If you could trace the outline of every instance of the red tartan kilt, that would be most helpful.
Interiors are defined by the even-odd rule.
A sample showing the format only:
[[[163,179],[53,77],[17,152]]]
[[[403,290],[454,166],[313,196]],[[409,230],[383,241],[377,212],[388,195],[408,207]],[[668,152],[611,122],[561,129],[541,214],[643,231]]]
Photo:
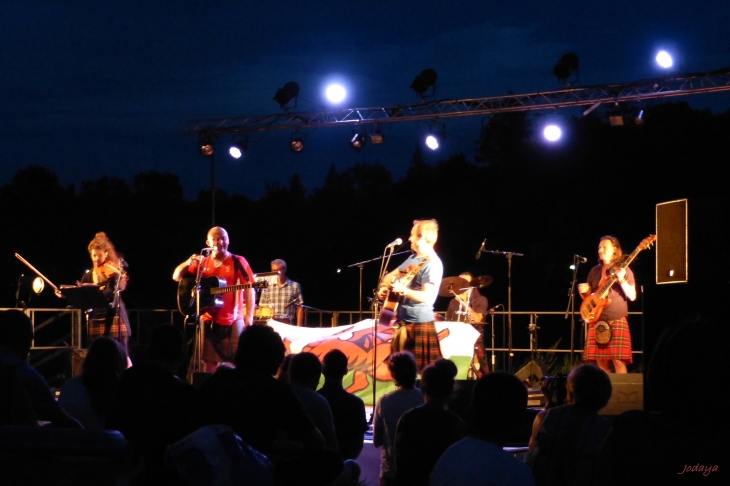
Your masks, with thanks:
[[[583,352],[583,361],[592,361],[608,359],[619,359],[629,363],[633,362],[630,330],[626,317],[621,318],[610,322],[611,332],[611,338],[608,343],[601,345],[596,343],[594,324],[589,326],[585,348]]]

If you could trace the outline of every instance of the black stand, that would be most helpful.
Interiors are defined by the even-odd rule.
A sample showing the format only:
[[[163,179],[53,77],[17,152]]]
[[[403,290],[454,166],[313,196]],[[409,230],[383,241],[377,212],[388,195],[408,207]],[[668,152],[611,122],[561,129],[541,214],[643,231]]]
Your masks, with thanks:
[[[195,303],[195,314],[191,316],[186,316],[186,322],[189,320],[195,322],[195,336],[193,353],[188,372],[188,381],[193,384],[193,377],[195,373],[201,372],[201,367],[204,345],[204,328],[201,316],[200,300],[202,271],[205,259],[209,258],[211,250],[202,249],[201,256],[207,251],[208,255],[203,256],[198,263],[195,282],[191,290],[190,302],[188,307],[192,307]]]
[[[511,297],[512,290],[511,277],[512,257],[517,256],[521,257],[525,255],[520,253],[495,250],[488,250],[481,248],[480,253],[488,253],[504,255],[506,256],[508,263],[508,304],[507,306],[508,322],[508,372],[512,372],[512,359],[514,355],[512,351],[512,320]]]
[[[577,276],[580,264],[580,259],[578,255],[574,255],[573,266],[573,272],[571,286],[569,293],[569,299],[568,306],[566,310],[565,319],[567,320],[570,313],[570,327],[571,331],[570,350],[570,358],[571,368],[573,365],[574,360],[575,342],[575,295]]]
[[[531,314],[530,319],[530,323],[528,327],[530,334],[531,361],[517,372],[516,375],[521,381],[528,383],[531,388],[533,387],[543,379],[547,372],[547,370],[543,363],[535,356],[538,348],[537,339],[537,331],[539,328],[537,325],[537,320],[538,316],[535,314]]]

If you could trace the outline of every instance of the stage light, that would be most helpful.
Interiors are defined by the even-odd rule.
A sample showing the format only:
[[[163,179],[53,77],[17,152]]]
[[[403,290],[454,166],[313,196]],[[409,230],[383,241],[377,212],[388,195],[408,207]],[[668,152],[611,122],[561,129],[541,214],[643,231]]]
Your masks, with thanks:
[[[637,115],[634,120],[635,124],[640,126],[644,124],[643,114],[644,116],[644,110],[639,110],[639,111]]]
[[[579,67],[579,59],[577,54],[571,52],[563,55],[558,61],[554,67],[552,74],[556,76],[559,81],[566,82],[573,72],[577,71]],[[576,81],[577,79],[577,73],[576,75]]]
[[[349,143],[350,147],[358,152],[361,151],[364,146],[366,138],[364,131],[360,131],[357,127],[353,132],[353,136],[351,138]]]
[[[445,125],[444,125],[437,122],[429,126],[429,132],[425,139],[425,143],[427,147],[431,150],[437,150],[443,142],[445,135]]]
[[[200,151],[203,156],[209,157],[213,155],[214,151],[213,138],[209,136],[201,135],[199,145]]]
[[[665,69],[670,69],[673,65],[673,60],[671,55],[666,51],[663,50],[658,52],[655,59],[659,66]]]
[[[235,135],[228,153],[235,159],[239,159],[245,154],[248,149],[248,136],[244,134]]]
[[[550,124],[545,127],[543,131],[543,135],[546,140],[550,142],[555,142],[559,140],[562,136],[562,131],[559,126],[554,124]]]
[[[303,138],[295,134],[289,143],[290,150],[295,153],[300,153],[304,150],[305,144]]]
[[[375,145],[379,145],[384,143],[384,137],[382,133],[382,130],[378,127],[376,127],[373,133],[370,134],[370,140],[371,144]]]
[[[340,103],[345,99],[346,95],[346,91],[344,87],[338,84],[331,84],[326,89],[325,94],[328,100],[333,103]]]
[[[295,100],[294,107],[296,107],[298,96],[300,89],[299,85],[295,82],[287,82],[283,87],[278,89],[275,94],[273,100],[280,104],[280,108],[287,108],[286,106],[292,99]]]
[[[415,77],[410,88],[414,90],[419,97],[424,98],[426,97],[425,93],[429,88],[433,88],[431,96],[435,95],[435,85],[437,78],[437,73],[434,69],[428,68],[423,70],[420,74]]]

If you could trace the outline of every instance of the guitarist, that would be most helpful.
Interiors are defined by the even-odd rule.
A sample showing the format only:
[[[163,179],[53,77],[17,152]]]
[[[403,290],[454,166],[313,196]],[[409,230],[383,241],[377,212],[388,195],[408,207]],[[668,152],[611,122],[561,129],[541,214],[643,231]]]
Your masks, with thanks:
[[[204,342],[202,358],[204,372],[213,372],[220,362],[233,362],[239,336],[244,328],[252,324],[255,307],[255,289],[251,288],[220,294],[224,304],[220,307],[212,307],[201,309],[201,319],[204,331]],[[228,285],[240,285],[254,282],[254,275],[246,259],[241,256],[234,255],[228,251],[229,239],[227,231],[221,227],[214,227],[208,232],[206,243],[208,247],[216,247],[209,256],[194,255],[174,269],[173,280],[178,282],[185,276],[195,276],[199,265],[203,266],[202,277],[223,277]]]
[[[632,354],[631,337],[627,319],[628,311],[627,302],[636,300],[636,290],[633,272],[628,268],[622,269],[618,267],[624,259],[621,246],[617,238],[613,236],[602,236],[598,248],[599,264],[592,268],[588,274],[587,283],[590,287],[590,291],[582,292],[588,288],[581,285],[579,289],[584,298],[598,289],[601,283],[610,277],[610,272],[614,271],[618,281],[613,284],[607,297],[611,301],[601,312],[598,323],[605,322],[609,325],[611,337],[606,344],[597,344],[595,325],[589,325],[583,357],[583,361],[596,361],[597,365],[606,372],[611,373],[609,361],[612,362],[616,373],[627,373],[626,363],[633,363]]]
[[[392,353],[405,349],[414,352],[418,369],[421,370],[441,357],[438,339],[434,325],[435,315],[432,307],[437,297],[443,273],[443,264],[433,248],[438,238],[438,222],[433,220],[415,220],[408,240],[414,253],[396,269],[385,276],[379,286],[378,295],[379,299],[386,299],[391,291],[401,296],[397,311],[397,317],[392,344]],[[398,280],[399,275],[406,273],[426,260],[409,284],[405,285]]]

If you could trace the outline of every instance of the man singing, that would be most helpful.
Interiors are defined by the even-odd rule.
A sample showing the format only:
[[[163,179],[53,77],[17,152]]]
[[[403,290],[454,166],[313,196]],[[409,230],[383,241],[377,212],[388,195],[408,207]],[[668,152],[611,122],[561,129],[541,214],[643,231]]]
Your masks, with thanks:
[[[204,333],[204,346],[202,355],[203,371],[212,373],[221,362],[232,362],[238,345],[238,339],[244,327],[252,325],[255,306],[255,289],[248,289],[229,292],[218,295],[224,301],[222,306],[201,308]],[[254,275],[246,259],[241,256],[234,255],[228,251],[230,237],[223,227],[214,227],[208,232],[206,245],[215,249],[208,256],[194,254],[174,270],[173,279],[179,282],[182,278],[197,275],[198,265],[202,265],[202,278],[214,276],[225,279],[227,285],[240,285],[254,282]]]

